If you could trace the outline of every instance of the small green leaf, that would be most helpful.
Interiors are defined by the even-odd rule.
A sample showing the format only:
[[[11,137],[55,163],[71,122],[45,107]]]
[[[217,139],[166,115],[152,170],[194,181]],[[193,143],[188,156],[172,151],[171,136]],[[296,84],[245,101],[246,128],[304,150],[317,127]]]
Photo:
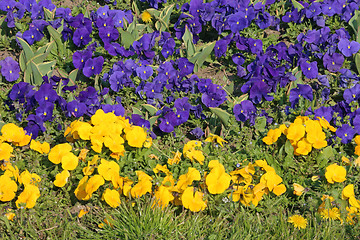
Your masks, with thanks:
[[[143,104],[140,106],[142,106],[149,112],[151,116],[154,116],[158,110],[157,108],[151,105],[147,104]]]
[[[333,149],[331,146],[327,146],[326,148],[322,149],[319,155],[317,156],[316,160],[319,166],[319,168],[321,168],[325,167],[329,160],[330,160],[335,157]]]
[[[21,51],[19,59],[19,64],[22,72],[25,72],[26,68],[26,61],[24,51]]]
[[[30,59],[30,62],[28,63],[31,69],[31,73],[32,77],[31,84],[36,86],[40,86],[42,84],[43,80],[42,78],[43,76],[40,71],[38,65],[33,62]]]
[[[120,29],[121,37],[121,42],[123,46],[124,44],[124,47],[128,49],[132,45],[135,40],[135,39],[131,33],[127,31],[123,31],[125,30]]]
[[[155,116],[151,117],[147,120],[149,121],[151,126],[154,124],[155,124],[155,123],[159,117],[160,116]]]
[[[193,42],[193,36],[191,32],[190,31],[186,25],[186,27],[185,32],[182,39],[183,39],[186,49],[187,53],[187,57],[189,58],[193,56],[195,56],[194,55],[196,51],[195,46]]]
[[[50,73],[53,69],[56,63],[55,59],[54,61],[41,63],[36,65],[38,66],[38,70],[39,69],[41,74],[44,76]]]
[[[261,132],[265,132],[266,122],[266,117],[264,116],[260,116],[262,117],[257,117],[255,121],[255,129]]]
[[[62,41],[62,34],[55,29],[50,25],[48,25],[47,28],[53,40],[55,41],[58,53],[60,56],[64,56],[65,51],[64,44]]]
[[[352,27],[355,33],[358,34],[359,32],[360,22],[360,18],[359,14],[360,12],[357,10],[355,10],[353,17],[349,20],[348,24]]]
[[[70,81],[69,82],[69,86],[74,86],[76,81],[77,81],[78,75],[78,69],[76,69],[70,72],[68,77]]]
[[[289,140],[287,140],[285,144],[285,151],[288,156],[292,157],[294,154],[294,148],[291,144]]]
[[[133,113],[134,114],[139,114],[137,115],[143,116],[143,114],[141,110],[135,107],[132,107]]]
[[[43,9],[44,11],[44,15],[46,20],[48,21],[52,21],[54,19],[55,15],[56,8],[52,11],[51,11],[48,9],[44,7]]]
[[[299,11],[305,8],[304,7],[304,6],[297,1],[296,0],[292,0],[292,3],[295,8]]]
[[[358,73],[359,75],[360,73],[360,53],[356,53],[355,58],[355,62]]]
[[[214,42],[206,44],[199,52],[196,52],[196,53],[189,61],[195,64],[196,66],[197,64],[196,69],[194,69],[195,72],[201,67],[206,59],[211,53],[215,45],[215,40]]]
[[[230,117],[230,114],[222,109],[220,108],[215,108],[209,107],[209,108],[213,114],[214,113],[217,117],[219,117],[222,122],[224,126],[228,126]]]
[[[149,8],[145,10],[149,12],[151,16],[158,18],[160,15],[160,11],[156,9],[152,8]]]

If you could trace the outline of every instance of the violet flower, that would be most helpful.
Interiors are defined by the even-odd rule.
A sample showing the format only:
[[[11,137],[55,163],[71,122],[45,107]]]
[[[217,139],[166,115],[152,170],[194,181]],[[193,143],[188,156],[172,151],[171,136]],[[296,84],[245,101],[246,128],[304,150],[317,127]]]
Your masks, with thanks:
[[[0,61],[1,71],[1,73],[5,78],[8,82],[12,82],[17,80],[19,77],[20,68],[18,62],[15,61],[11,58],[13,57],[6,57],[5,59]]]

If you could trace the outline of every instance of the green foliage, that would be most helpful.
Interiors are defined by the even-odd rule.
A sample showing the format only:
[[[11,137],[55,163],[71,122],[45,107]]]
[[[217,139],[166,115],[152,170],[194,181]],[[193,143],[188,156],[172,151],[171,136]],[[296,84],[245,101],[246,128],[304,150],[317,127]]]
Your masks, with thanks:
[[[54,41],[47,43],[44,47],[39,48],[35,53],[30,46],[26,41],[21,38],[17,38],[23,48],[23,50],[20,55],[19,65],[21,69],[24,73],[24,81],[36,86],[41,85],[43,81],[42,77],[48,75],[53,69],[57,61],[44,62],[48,56],[54,46]]]

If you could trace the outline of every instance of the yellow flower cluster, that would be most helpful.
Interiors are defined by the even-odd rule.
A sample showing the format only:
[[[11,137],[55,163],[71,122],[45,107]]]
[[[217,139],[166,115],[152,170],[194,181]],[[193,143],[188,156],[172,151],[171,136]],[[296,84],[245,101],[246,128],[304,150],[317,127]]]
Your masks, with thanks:
[[[355,154],[359,156],[360,156],[360,135],[356,135],[358,136],[355,136],[354,140],[356,144],[355,150]]]
[[[145,129],[138,126],[134,126],[129,123],[129,120],[121,116],[116,116],[113,112],[105,113],[100,108],[91,118],[91,122],[84,122],[77,120],[71,123],[70,127],[67,128],[64,134],[67,138],[70,141],[78,139],[86,140],[90,140],[92,149],[97,153],[101,153],[104,144],[112,153],[110,156],[118,160],[125,152],[124,144],[126,139],[129,146],[138,148],[145,147],[149,148],[152,144],[152,138],[148,137]]]
[[[347,213],[346,221],[350,224],[354,224],[355,222],[355,218],[360,216],[360,201],[355,198],[354,186],[353,184],[349,184],[343,189],[342,194],[342,199],[348,201],[348,206],[346,207]]]
[[[328,129],[333,132],[337,130],[329,124],[325,118],[318,118],[318,120],[312,120],[305,116],[298,116],[287,128],[285,124],[283,124],[278,128],[269,130],[268,134],[263,138],[263,142],[269,145],[275,143],[282,134],[286,135],[291,144],[294,148],[294,155],[306,155],[313,149],[311,148],[320,149],[327,146],[326,135],[323,129]]]
[[[346,221],[350,224],[355,224],[355,217],[360,217],[360,201],[356,199],[355,195],[354,186],[353,184],[348,184],[342,191],[342,199],[347,201],[348,205],[346,208],[347,214]],[[341,219],[340,209],[335,205],[335,200],[332,196],[324,195],[322,198],[323,203],[319,206],[318,211],[324,219],[339,220],[343,223],[343,219]],[[328,182],[332,184],[336,182],[340,183],[346,181],[346,169],[343,167],[336,164],[331,164],[326,169],[325,176]]]
[[[184,157],[188,158],[192,161],[196,160],[198,162],[202,165],[205,158],[201,150],[201,145],[203,144],[199,141],[193,140],[191,141],[190,141],[184,145],[183,152]]]
[[[282,178],[278,175],[276,173],[275,169],[268,165],[265,160],[258,160],[253,164],[249,164],[243,168],[232,171],[230,174],[234,183],[235,190],[232,194],[232,199],[234,202],[239,201],[246,206],[248,206],[252,203],[253,205],[257,206],[259,202],[262,198],[264,194],[268,194],[271,192],[278,196],[282,194],[286,191],[286,186],[282,182]],[[259,182],[256,184],[252,182],[255,180],[256,172],[255,167],[258,167],[262,170],[266,172],[261,175]]]
[[[18,184],[24,186],[24,190],[19,195],[15,203],[17,207],[32,208],[35,206],[37,200],[40,195],[40,191],[37,184],[42,180],[37,174],[31,173],[27,170],[23,171],[20,175],[18,167],[11,164],[10,159],[12,156],[13,148],[10,144],[21,147],[30,143],[31,137],[21,128],[12,123],[8,123],[3,126],[1,130],[2,135],[0,137],[0,158],[1,164],[0,169],[5,172],[0,177],[0,201],[7,202],[14,199],[18,190]],[[32,149],[37,147],[30,146],[31,150]]]

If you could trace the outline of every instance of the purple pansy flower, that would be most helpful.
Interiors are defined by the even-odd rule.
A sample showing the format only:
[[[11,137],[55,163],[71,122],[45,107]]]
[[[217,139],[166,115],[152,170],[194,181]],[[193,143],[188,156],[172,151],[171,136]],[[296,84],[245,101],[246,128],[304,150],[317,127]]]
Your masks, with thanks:
[[[4,76],[7,81],[11,82],[16,81],[19,77],[20,68],[18,62],[14,61],[11,57],[6,57],[5,59],[0,61],[1,70],[1,74]]]
[[[87,77],[91,77],[92,75],[96,75],[101,73],[103,64],[104,62],[104,58],[101,56],[97,57],[92,59],[91,58],[87,60],[84,66],[83,71],[84,75]]]
[[[351,126],[347,124],[343,124],[342,127],[338,128],[336,131],[336,136],[340,138],[342,143],[345,144],[350,143],[353,138],[356,132]]]

